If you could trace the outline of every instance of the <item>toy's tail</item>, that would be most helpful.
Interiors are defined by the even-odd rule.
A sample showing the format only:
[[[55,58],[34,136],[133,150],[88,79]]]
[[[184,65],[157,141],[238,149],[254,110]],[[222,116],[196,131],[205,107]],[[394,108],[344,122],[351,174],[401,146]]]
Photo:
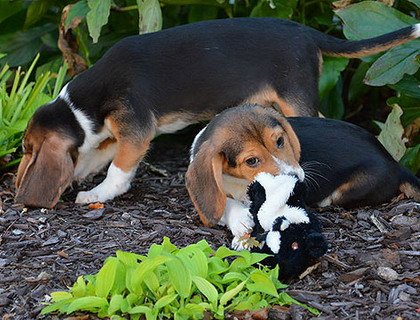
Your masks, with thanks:
[[[315,36],[319,47],[322,53],[329,56],[335,56],[351,58],[357,58],[378,53],[413,39],[420,37],[420,23],[412,26],[401,29],[376,37],[368,39],[356,41],[350,41],[336,38],[320,33]]]
[[[401,179],[400,186],[399,190],[407,196],[407,197],[412,198],[416,201],[420,201],[420,183],[419,179],[406,169],[405,168],[401,168]]]

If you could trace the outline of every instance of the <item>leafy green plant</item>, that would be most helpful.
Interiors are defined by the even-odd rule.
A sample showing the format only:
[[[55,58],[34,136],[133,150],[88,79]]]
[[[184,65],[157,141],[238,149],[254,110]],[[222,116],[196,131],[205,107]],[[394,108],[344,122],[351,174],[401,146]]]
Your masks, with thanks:
[[[23,72],[20,67],[14,71],[10,70],[7,64],[0,70],[0,159],[10,153],[14,152],[21,143],[22,135],[30,118],[38,107],[48,102],[58,95],[63,83],[66,73],[66,67],[62,66],[57,75],[53,74],[49,71],[41,75],[34,81],[29,81],[40,55],[37,55],[30,66],[27,72]],[[49,82],[55,77],[54,89],[49,88]],[[11,88],[8,87],[10,82]],[[10,162],[8,165],[14,164]]]
[[[395,91],[395,97],[387,98],[387,103],[392,109],[385,124],[381,129],[379,140],[397,161],[403,158],[402,163],[416,174],[419,169],[420,155],[417,140],[411,141],[413,148],[406,148],[403,136],[404,128],[420,118],[420,70],[420,38],[394,48],[385,53],[366,59],[366,64],[361,65],[364,69],[364,83],[370,86],[388,86]],[[351,40],[357,40],[376,36],[415,24],[420,21],[380,2],[365,1],[347,7],[336,12],[344,24],[344,35]],[[366,93],[360,90],[360,96]],[[419,2],[414,2],[420,8]]]
[[[96,275],[80,276],[69,291],[51,293],[52,303],[44,308],[41,313],[46,314],[56,311],[68,314],[77,311],[85,311],[97,314],[101,318],[121,319],[124,315],[137,320],[144,314],[147,320],[162,318],[189,319],[202,319],[206,310],[212,312],[215,318],[224,319],[225,312],[231,312],[237,310],[255,310],[276,304],[284,305],[297,304],[306,308],[315,315],[320,314],[317,310],[300,303],[283,291],[286,286],[278,281],[278,267],[271,270],[263,266],[254,267],[268,255],[245,251],[237,252],[222,246],[215,251],[203,240],[183,248],[178,248],[165,237],[161,245],[152,244],[146,256],[120,251],[116,251],[116,257],[109,257]]]

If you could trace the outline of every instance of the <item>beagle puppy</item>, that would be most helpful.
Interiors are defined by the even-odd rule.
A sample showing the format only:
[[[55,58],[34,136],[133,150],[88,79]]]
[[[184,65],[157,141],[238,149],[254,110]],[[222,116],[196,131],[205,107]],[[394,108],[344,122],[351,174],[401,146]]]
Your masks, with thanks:
[[[51,208],[56,204],[61,194],[73,180],[82,180],[87,176],[100,170],[111,162],[105,180],[92,190],[79,192],[76,199],[77,204],[110,200],[128,190],[139,163],[146,153],[153,138],[160,133],[171,133],[197,122],[209,119],[224,109],[244,102],[258,103],[264,106],[273,106],[285,116],[316,116],[318,101],[318,79],[322,62],[321,54],[333,56],[358,57],[374,54],[418,37],[420,33],[420,24],[374,38],[360,41],[348,41],[334,38],[310,28],[291,21],[271,18],[237,18],[202,22],[175,27],[154,33],[128,37],[118,42],[92,67],[75,78],[66,85],[55,100],[38,109],[29,123],[23,141],[24,156],[18,169],[16,184],[17,190],[15,201],[30,206]]]
[[[190,196],[204,224],[209,227],[218,223],[227,225],[235,237],[242,237],[253,225],[253,220],[248,211],[247,187],[259,173],[265,172],[275,176],[281,174],[285,185],[289,184],[287,177],[305,182],[308,189],[304,200],[308,205],[353,207],[379,204],[390,200],[400,192],[410,197],[420,200],[420,184],[418,179],[395,161],[375,137],[360,127],[338,120],[304,117],[284,118],[275,110],[256,105],[247,104],[238,107],[227,109],[214,118],[196,137],[191,148],[191,161],[186,174],[186,185]]]

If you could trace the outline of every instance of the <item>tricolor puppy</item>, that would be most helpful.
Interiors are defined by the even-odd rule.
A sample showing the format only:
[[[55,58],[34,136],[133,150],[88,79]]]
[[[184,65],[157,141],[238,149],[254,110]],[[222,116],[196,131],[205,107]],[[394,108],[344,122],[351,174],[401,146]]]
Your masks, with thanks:
[[[262,262],[272,267],[279,265],[279,278],[283,280],[297,277],[327,252],[328,245],[322,233],[322,227],[315,214],[308,210],[304,204],[305,184],[294,177],[281,175],[275,176],[265,173],[260,173],[256,177],[254,182],[249,186],[248,195],[250,202],[250,210],[255,224],[249,239],[235,242],[241,245],[245,240],[245,248],[247,243],[251,244],[251,251],[266,253],[271,255]]]
[[[78,76],[64,87],[57,99],[39,109],[29,123],[23,142],[24,156],[18,170],[16,185],[17,189],[16,202],[31,206],[53,207],[72,180],[82,180],[91,173],[96,173],[111,162],[105,181],[89,191],[79,193],[75,202],[82,203],[109,200],[127,191],[139,163],[147,152],[151,140],[159,133],[171,133],[197,122],[210,118],[224,109],[245,102],[257,103],[268,107],[273,106],[286,116],[317,116],[318,79],[322,62],[321,54],[349,57],[359,57],[376,53],[418,37],[420,33],[420,25],[406,28],[376,38],[354,42],[337,39],[291,21],[267,18],[240,18],[202,22],[181,26],[154,33],[125,38],[112,47],[94,66]]]
[[[218,223],[227,224],[235,237],[241,237],[248,229],[252,229],[253,221],[248,212],[247,186],[253,181],[258,173],[265,172],[275,175],[281,174],[296,177],[307,185],[308,191],[305,197],[305,202],[310,205],[355,207],[383,203],[402,192],[409,197],[420,199],[420,184],[417,178],[399,165],[388,153],[375,137],[360,127],[341,121],[307,117],[284,118],[274,110],[255,105],[248,105],[227,109],[218,115],[196,136],[191,149],[191,161],[186,174],[186,185],[191,198],[204,224],[210,226]]]

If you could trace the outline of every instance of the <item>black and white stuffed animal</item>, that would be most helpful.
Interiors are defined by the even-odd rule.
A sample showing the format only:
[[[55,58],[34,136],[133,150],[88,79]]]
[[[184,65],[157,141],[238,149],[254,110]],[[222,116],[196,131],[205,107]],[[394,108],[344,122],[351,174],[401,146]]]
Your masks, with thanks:
[[[251,251],[272,254],[263,263],[273,267],[279,264],[279,278],[285,280],[297,277],[326,253],[328,246],[327,242],[322,234],[322,227],[320,222],[314,214],[307,209],[303,200],[305,193],[305,185],[295,177],[285,175],[273,176],[267,173],[260,173],[249,187],[248,196],[251,202],[250,209],[255,225],[251,234],[251,239],[255,239],[259,246],[251,247]]]

